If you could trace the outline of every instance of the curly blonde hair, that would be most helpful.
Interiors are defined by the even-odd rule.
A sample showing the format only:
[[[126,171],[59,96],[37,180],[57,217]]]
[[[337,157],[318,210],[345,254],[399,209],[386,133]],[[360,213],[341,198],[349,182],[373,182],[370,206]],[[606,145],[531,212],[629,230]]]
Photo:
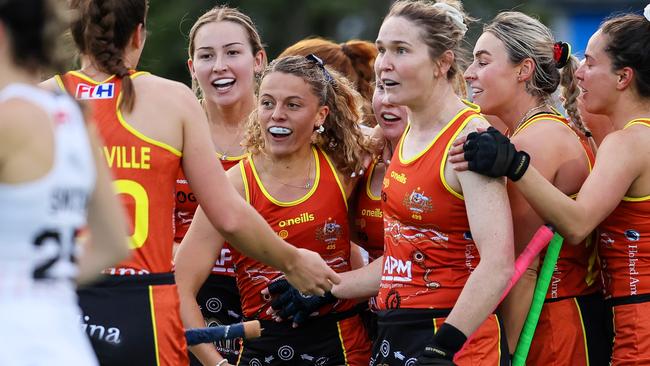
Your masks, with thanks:
[[[331,158],[336,168],[342,173],[348,175],[363,169],[363,156],[370,153],[367,140],[362,133],[358,123],[363,118],[362,107],[362,97],[345,77],[328,67],[302,56],[289,56],[275,59],[264,71],[261,80],[271,73],[280,72],[300,77],[311,86],[311,91],[319,100],[321,106],[329,107],[329,112],[323,124],[324,132],[314,134],[313,143],[327,153]],[[264,134],[256,112],[253,112],[246,125],[246,133],[243,145],[254,154],[263,151],[265,145]]]

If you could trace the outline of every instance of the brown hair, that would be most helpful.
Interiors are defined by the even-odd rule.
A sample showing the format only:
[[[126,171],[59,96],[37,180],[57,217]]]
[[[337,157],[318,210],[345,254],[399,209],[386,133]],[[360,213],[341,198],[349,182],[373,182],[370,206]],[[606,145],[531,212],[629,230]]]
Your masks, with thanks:
[[[625,67],[629,67],[634,70],[634,85],[637,92],[642,98],[650,98],[650,21],[642,16],[634,14],[627,14],[607,20],[603,23],[600,28],[604,34],[608,36],[608,43],[605,50],[611,60],[613,69],[618,70]]]
[[[363,123],[369,126],[377,125],[372,112],[371,105],[372,95],[374,91],[374,61],[377,55],[377,50],[375,45],[367,41],[357,40],[351,40],[345,43],[337,44],[331,41],[321,38],[311,38],[302,40],[284,50],[278,57],[282,57],[295,55],[302,56],[306,56],[310,54],[314,54],[323,60],[325,64],[331,67],[350,80],[364,99],[363,107],[364,113],[364,118]]]
[[[81,52],[91,57],[95,65],[100,71],[114,75],[122,80],[122,99],[119,107],[123,108],[127,111],[131,111],[135,101],[135,93],[132,81],[129,76],[130,71],[124,63],[124,51],[129,40],[140,24],[145,24],[148,7],[148,0],[72,0],[71,4],[79,13],[79,17],[71,26],[73,38]]]
[[[454,53],[454,59],[447,73],[447,79],[452,81],[458,73],[462,74],[463,67],[469,58],[467,50],[462,47],[462,42],[467,29],[466,23],[472,20],[464,12],[460,2],[451,0],[439,1],[434,3],[421,0],[417,1],[399,0],[392,5],[386,19],[393,17],[402,17],[413,23],[419,28],[422,39],[427,46],[432,60],[437,60],[444,52],[449,50]]]
[[[520,12],[501,12],[489,24],[484,27],[484,32],[489,32],[502,41],[505,46],[510,62],[517,64],[528,58],[534,61],[535,67],[532,77],[526,83],[526,89],[530,94],[539,98],[544,102],[548,102],[552,95],[561,84],[562,87],[563,105],[572,123],[588,136],[588,130],[584,127],[577,108],[577,98],[580,92],[574,74],[578,66],[578,61],[574,56],[570,56],[566,65],[559,70],[554,57],[554,47],[555,41],[550,30],[538,20]]]
[[[329,112],[323,124],[324,132],[315,134],[315,144],[328,153],[336,167],[342,173],[348,175],[363,169],[363,153],[370,153],[366,144],[366,138],[362,135],[358,122],[362,116],[361,103],[362,99],[359,93],[354,89],[349,81],[338,72],[326,66],[321,66],[305,57],[299,56],[289,56],[276,59],[266,68],[262,76],[262,81],[266,75],[275,72],[280,72],[300,77],[309,84],[314,95],[318,97],[320,105],[329,107]],[[247,124],[247,131],[244,144],[248,149],[254,153],[260,152],[264,147],[263,132],[257,117],[254,112]],[[327,77],[329,73],[331,80]]]
[[[62,11],[55,0],[8,0],[0,2],[0,19],[9,36],[14,64],[34,72],[44,67],[62,69],[64,58],[58,53],[60,45],[60,35],[67,26]]]
[[[253,57],[259,52],[264,50],[260,35],[251,18],[237,9],[223,5],[214,7],[199,17],[190,30],[189,37],[188,53],[189,59],[193,59],[194,55],[195,47],[194,41],[197,33],[200,28],[206,24],[215,22],[228,21],[240,25],[246,29]],[[197,96],[201,98],[201,91],[194,77],[192,80],[192,88]],[[267,62],[266,55],[264,52],[264,66]]]

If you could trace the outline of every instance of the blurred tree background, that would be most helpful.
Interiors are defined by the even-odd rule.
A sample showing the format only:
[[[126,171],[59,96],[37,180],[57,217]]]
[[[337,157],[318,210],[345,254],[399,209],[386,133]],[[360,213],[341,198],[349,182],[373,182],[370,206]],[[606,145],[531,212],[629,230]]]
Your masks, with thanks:
[[[339,43],[354,38],[374,41],[382,21],[393,0],[241,0],[237,1],[191,0],[151,0],[147,27],[149,34],[139,68],[166,77],[189,84],[190,80],[186,65],[187,57],[187,35],[195,20],[204,12],[216,5],[226,4],[238,8],[253,18],[260,32],[270,59],[274,58],[286,47],[305,37],[321,36]],[[525,2],[510,0],[465,0],[463,4],[468,13],[479,21],[471,25],[467,40],[469,49],[480,34],[483,22],[487,22],[500,11],[514,9],[537,17],[566,39],[577,38],[581,44],[573,49],[579,52],[584,49],[585,41],[602,18],[613,11],[642,10],[644,2],[636,0],[542,0]],[[587,31],[573,24],[580,23],[587,19]]]
[[[189,84],[190,80],[186,65],[187,57],[187,35],[195,20],[203,13],[214,6],[224,4],[238,8],[252,18],[259,30],[270,60],[274,58],[288,46],[306,37],[321,36],[337,42],[342,42],[355,38],[374,41],[382,21],[393,1],[389,0],[246,0],[234,1],[194,0],[150,0],[150,5],[147,28],[149,33],[139,68],[153,73]],[[542,15],[539,6],[518,5],[518,1],[504,0],[480,0],[482,1],[464,2],[466,9],[473,17],[488,21],[498,10],[516,8],[520,10]],[[475,23],[470,28],[470,36],[468,40],[471,44],[480,33],[481,24]]]

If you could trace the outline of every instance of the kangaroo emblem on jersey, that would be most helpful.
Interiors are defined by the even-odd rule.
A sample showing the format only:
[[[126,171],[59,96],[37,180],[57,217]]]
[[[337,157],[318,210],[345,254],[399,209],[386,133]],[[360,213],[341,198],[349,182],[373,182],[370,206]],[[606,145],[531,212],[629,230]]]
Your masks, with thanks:
[[[422,220],[422,214],[429,212],[434,208],[431,202],[431,198],[425,195],[423,191],[418,187],[409,194],[406,194],[403,200],[403,204],[407,207],[412,214],[411,217],[418,220]]]
[[[324,225],[316,230],[316,240],[323,242],[327,245],[326,249],[331,250],[336,249],[336,242],[342,235],[342,229],[340,225],[336,223],[335,219],[329,218]]]

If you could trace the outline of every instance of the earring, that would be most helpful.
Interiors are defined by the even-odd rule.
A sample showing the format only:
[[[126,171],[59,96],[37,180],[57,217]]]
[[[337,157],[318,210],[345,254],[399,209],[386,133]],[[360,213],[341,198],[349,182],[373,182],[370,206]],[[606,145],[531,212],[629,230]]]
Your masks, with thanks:
[[[325,129],[323,125],[320,125],[319,127],[314,130],[319,134],[322,134],[325,130]]]

